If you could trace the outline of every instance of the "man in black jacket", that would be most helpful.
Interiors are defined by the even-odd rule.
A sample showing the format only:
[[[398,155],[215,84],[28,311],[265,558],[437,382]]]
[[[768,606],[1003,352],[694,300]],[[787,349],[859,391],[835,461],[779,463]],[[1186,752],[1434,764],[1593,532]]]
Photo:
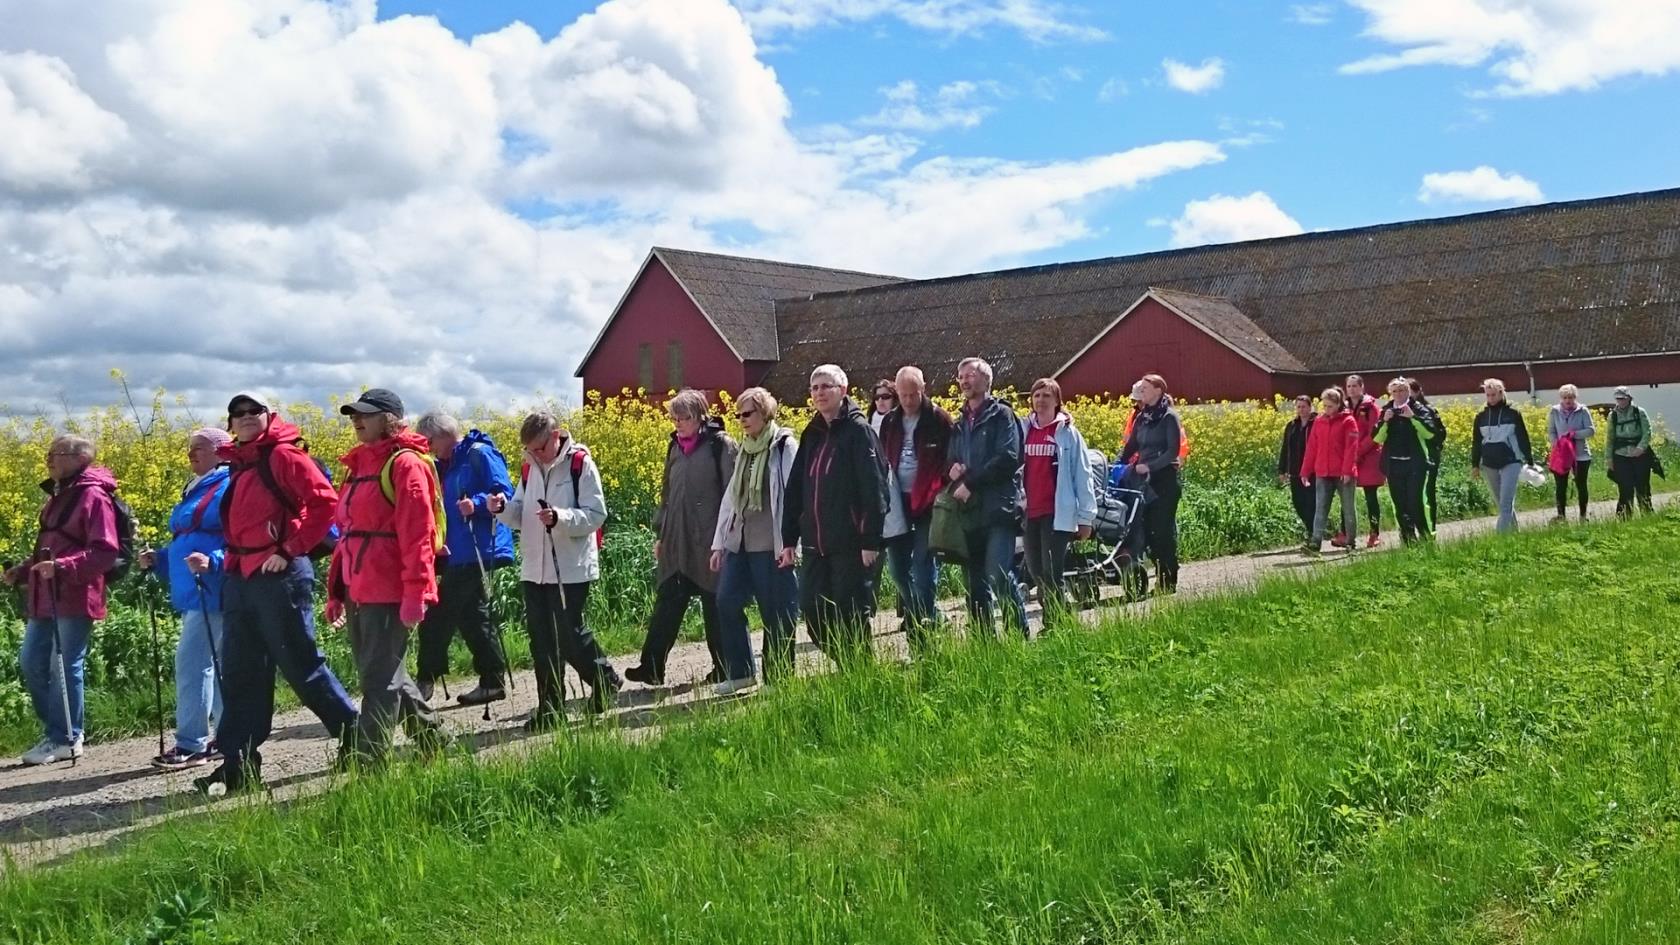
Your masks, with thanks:
[[[882,545],[883,522],[888,508],[887,475],[874,434],[863,414],[846,394],[848,380],[842,368],[830,364],[817,367],[810,376],[810,397],[816,413],[801,435],[794,469],[783,496],[783,549],[779,564],[791,568],[798,547],[803,550],[804,562],[800,580],[801,609],[812,640],[839,664],[870,655],[870,623],[873,607],[868,576]]]
[[[1020,420],[1008,405],[990,395],[994,372],[985,360],[973,356],[959,363],[957,381],[966,401],[953,429],[948,455],[951,463],[946,475],[954,485],[953,496],[965,504],[968,553],[965,569],[971,633],[998,634],[993,621],[993,599],[1002,601],[1007,611],[1005,621],[1011,620],[1026,634],[1025,599],[1013,575],[1014,542],[1019,532],[1022,501],[1022,438]]]
[[[1295,415],[1284,427],[1276,471],[1280,482],[1291,489],[1292,504],[1309,538],[1312,532],[1316,507],[1315,486],[1302,481],[1302,466],[1312,425],[1316,417],[1310,395],[1299,395],[1294,399]]]

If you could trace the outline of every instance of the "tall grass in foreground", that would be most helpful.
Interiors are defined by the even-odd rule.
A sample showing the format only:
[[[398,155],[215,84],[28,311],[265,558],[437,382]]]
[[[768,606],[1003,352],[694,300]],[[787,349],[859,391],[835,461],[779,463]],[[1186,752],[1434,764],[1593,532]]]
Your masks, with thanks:
[[[1676,519],[1666,516],[1631,524],[1526,533],[1386,556],[1305,580],[1273,580],[1255,592],[1175,606],[1034,644],[953,645],[910,667],[883,666],[790,684],[729,712],[710,712],[637,746],[606,730],[565,738],[533,758],[403,769],[291,807],[260,804],[149,830],[121,850],[7,878],[0,887],[0,935],[29,943],[116,941],[201,894],[208,936],[247,942],[489,941],[498,942],[1656,942],[1680,938],[1680,796],[1676,779],[1679,575]]]

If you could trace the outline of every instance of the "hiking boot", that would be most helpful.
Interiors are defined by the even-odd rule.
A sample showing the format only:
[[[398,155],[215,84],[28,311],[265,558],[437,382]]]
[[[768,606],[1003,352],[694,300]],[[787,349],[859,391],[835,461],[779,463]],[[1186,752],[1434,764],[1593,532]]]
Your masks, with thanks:
[[[554,731],[564,726],[565,722],[565,716],[562,712],[551,707],[538,707],[522,726],[524,733],[534,735]]]
[[[1381,537],[1379,533],[1374,532],[1369,535],[1365,545],[1366,549],[1376,548],[1380,546],[1381,542]]]
[[[486,686],[481,684],[474,689],[459,695],[456,700],[460,705],[475,706],[504,700],[507,698],[505,690],[498,686]]]
[[[238,765],[230,765],[224,762],[209,775],[194,779],[192,783],[194,789],[197,793],[210,797],[215,797],[259,789],[263,786],[260,774],[260,767],[250,762]]]
[[[82,742],[79,738],[67,745],[56,744],[48,738],[42,738],[38,743],[21,756],[21,760],[24,765],[35,766],[73,760],[82,756],[83,752]]]
[[[615,706],[620,687],[610,680],[605,680],[592,689],[585,706],[586,711],[594,715],[602,715]]]
[[[737,679],[727,680],[717,684],[714,689],[715,694],[720,697],[728,697],[753,688],[758,685],[755,677],[750,676]]]
[[[151,766],[160,770],[171,771],[203,766],[211,762],[213,758],[211,751],[195,752],[187,752],[176,746],[151,759]]]
[[[639,664],[626,669],[623,674],[624,678],[652,687],[660,687],[664,685],[664,679],[662,674],[655,671],[651,668]]]
[[[1331,540],[1332,547],[1343,548],[1350,547],[1352,543],[1349,539],[1348,534],[1345,532],[1339,532]]]

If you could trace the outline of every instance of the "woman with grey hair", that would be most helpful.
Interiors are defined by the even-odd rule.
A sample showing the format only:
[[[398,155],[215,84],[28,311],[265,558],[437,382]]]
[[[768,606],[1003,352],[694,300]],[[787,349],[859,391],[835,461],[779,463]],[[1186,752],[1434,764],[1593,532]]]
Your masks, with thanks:
[[[1589,501],[1588,478],[1592,457],[1590,442],[1596,431],[1591,411],[1579,403],[1579,391],[1575,384],[1566,384],[1559,388],[1559,403],[1551,407],[1548,415],[1547,440],[1551,447],[1551,459],[1549,463],[1555,482],[1556,513],[1553,523],[1565,522],[1569,483],[1572,476],[1575,483],[1579,518],[1587,519]]]
[[[736,464],[725,490],[712,543],[711,569],[719,574],[718,597],[720,644],[726,679],[718,685],[718,695],[728,695],[754,685],[755,677],[745,611],[749,600],[756,600],[765,626],[763,647],[766,679],[791,673],[794,665],[794,638],[798,613],[798,584],[792,567],[782,567],[776,559],[783,549],[780,520],[787,484],[794,471],[798,443],[793,432],[776,424],[777,400],[763,388],[744,390],[734,403],[744,434]]]
[[[469,650],[478,680],[475,688],[456,697],[463,706],[484,704],[505,699],[506,658],[491,615],[490,572],[514,564],[513,537],[508,527],[497,520],[489,508],[490,496],[510,497],[514,492],[506,460],[488,435],[474,428],[463,435],[461,422],[450,414],[434,410],[419,417],[415,432],[426,438],[438,470],[443,494],[446,528],[445,556],[438,569],[439,603],[428,611],[420,626],[417,686],[429,703],[435,684],[448,672],[450,643],[457,630]]]
[[[717,606],[717,576],[711,568],[712,547],[726,486],[733,474],[739,447],[724,431],[722,421],[709,416],[709,403],[704,393],[686,388],[672,398],[666,407],[673,429],[667,449],[661,485],[661,500],[655,515],[656,598],[639,664],[624,671],[626,678],[652,686],[664,685],[666,663],[691,600],[700,599],[707,645],[715,665],[706,680],[718,684],[728,680],[719,646],[719,620]]]

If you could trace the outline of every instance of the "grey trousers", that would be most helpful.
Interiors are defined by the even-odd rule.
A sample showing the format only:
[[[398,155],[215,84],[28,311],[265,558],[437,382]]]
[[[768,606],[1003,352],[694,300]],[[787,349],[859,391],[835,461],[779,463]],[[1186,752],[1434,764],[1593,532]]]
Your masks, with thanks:
[[[1518,520],[1515,505],[1520,481],[1519,477],[1523,466],[1519,463],[1512,463],[1502,467],[1481,466],[1482,478],[1494,495],[1498,510],[1496,530],[1501,533],[1515,532],[1518,528]]]
[[[1344,484],[1336,477],[1321,477],[1314,480],[1316,503],[1311,540],[1311,544],[1317,546],[1322,544],[1328,524],[1329,509],[1333,498],[1340,493],[1340,506],[1343,522],[1342,531],[1352,540],[1356,534],[1355,484],[1351,483]]]
[[[406,655],[410,633],[400,624],[398,604],[349,604],[347,608],[348,639],[359,677],[362,698],[357,729],[358,749],[376,757],[384,754],[390,747],[394,726],[400,722],[411,737],[425,730],[440,730],[441,726],[437,713],[426,703],[406,668]]]

